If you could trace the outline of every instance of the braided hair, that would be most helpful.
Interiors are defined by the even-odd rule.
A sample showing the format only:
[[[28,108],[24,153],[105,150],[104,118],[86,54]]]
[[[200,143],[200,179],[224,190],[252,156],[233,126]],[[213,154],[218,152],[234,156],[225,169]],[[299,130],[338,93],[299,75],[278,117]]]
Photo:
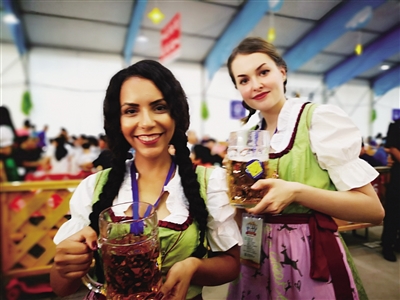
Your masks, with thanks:
[[[179,172],[184,193],[189,203],[189,213],[197,223],[200,231],[199,238],[199,243],[192,255],[199,258],[203,257],[206,253],[206,249],[204,243],[208,214],[204,200],[200,197],[200,186],[190,158],[190,152],[187,146],[187,139],[186,132],[189,127],[189,109],[186,95],[179,82],[170,71],[158,62],[151,60],[142,60],[115,74],[111,79],[107,89],[103,107],[104,119],[104,128],[109,143],[109,147],[112,153],[111,169],[98,201],[94,204],[90,216],[90,226],[99,234],[99,228],[98,221],[100,212],[111,206],[118,193],[125,176],[126,169],[125,162],[127,153],[131,146],[126,140],[121,132],[120,115],[120,92],[122,84],[130,77],[138,77],[147,79],[152,81],[161,92],[169,107],[171,116],[175,123],[175,131],[170,143],[173,144],[176,150],[175,155],[175,161],[179,168]]]
[[[278,52],[274,45],[263,39],[258,37],[247,37],[235,48],[233,50],[227,61],[227,65],[230,77],[235,87],[236,87],[236,83],[234,75],[232,69],[232,63],[236,56],[242,54],[246,55],[254,53],[263,53],[269,56],[275,63],[279,67],[283,67],[287,74],[287,65],[283,58]],[[253,114],[255,114],[256,110],[247,105],[243,100],[242,103],[243,107],[249,111],[248,116],[244,117],[241,121],[245,124],[247,123]],[[286,93],[287,78],[284,82],[284,93]]]

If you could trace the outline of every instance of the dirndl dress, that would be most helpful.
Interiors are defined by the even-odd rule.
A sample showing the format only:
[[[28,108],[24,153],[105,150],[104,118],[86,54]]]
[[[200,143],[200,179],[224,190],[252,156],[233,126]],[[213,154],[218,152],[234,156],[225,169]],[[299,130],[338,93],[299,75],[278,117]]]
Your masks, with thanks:
[[[271,299],[341,299],[367,299],[365,292],[351,257],[345,244],[337,230],[337,226],[331,217],[313,211],[296,203],[292,203],[279,216],[264,216],[264,227],[262,241],[261,262],[259,268],[242,263],[239,277],[234,281],[230,283],[227,300],[254,299],[266,300]],[[268,176],[277,170],[280,178],[289,181],[293,181],[328,190],[335,190],[327,171],[320,168],[311,150],[308,132],[312,115],[315,105],[305,103],[300,111],[291,140],[287,148],[279,153],[270,153]]]

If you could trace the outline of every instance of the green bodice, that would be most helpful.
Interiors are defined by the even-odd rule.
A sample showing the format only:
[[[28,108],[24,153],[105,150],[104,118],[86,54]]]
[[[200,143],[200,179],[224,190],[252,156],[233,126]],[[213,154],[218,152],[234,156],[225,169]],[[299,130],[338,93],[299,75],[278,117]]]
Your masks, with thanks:
[[[282,151],[278,153],[270,153],[268,168],[268,177],[271,177],[276,170],[280,178],[288,181],[299,182],[311,186],[327,190],[336,190],[326,170],[321,169],[311,150],[309,135],[309,129],[311,122],[312,114],[317,105],[314,104],[304,104],[298,116],[295,128],[294,128],[291,139],[288,146]],[[291,203],[282,213],[284,214],[293,213],[310,213],[310,209],[295,203]]]

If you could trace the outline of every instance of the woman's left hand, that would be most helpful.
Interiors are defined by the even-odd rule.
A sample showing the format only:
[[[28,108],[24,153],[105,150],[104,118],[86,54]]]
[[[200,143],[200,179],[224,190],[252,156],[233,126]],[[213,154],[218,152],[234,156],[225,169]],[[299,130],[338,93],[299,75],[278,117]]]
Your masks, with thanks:
[[[196,264],[194,261],[198,259],[190,257],[182,261],[175,263],[170,269],[162,286],[160,290],[159,294],[164,296],[156,299],[169,300],[182,300],[186,299],[186,296],[192,277],[196,270]]]
[[[278,214],[282,212],[288,205],[294,201],[295,197],[295,188],[296,182],[291,182],[285,181],[281,179],[259,179],[252,187],[252,189],[259,190],[265,190],[265,194],[261,201],[254,207],[246,210],[252,214],[261,214],[265,213],[272,214]]]

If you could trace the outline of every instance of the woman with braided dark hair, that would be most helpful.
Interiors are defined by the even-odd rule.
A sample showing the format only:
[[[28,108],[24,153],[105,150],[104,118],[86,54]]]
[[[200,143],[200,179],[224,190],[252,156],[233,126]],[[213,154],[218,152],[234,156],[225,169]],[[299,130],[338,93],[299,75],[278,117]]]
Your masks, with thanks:
[[[111,79],[104,102],[104,126],[110,149],[113,153],[112,168],[101,172],[107,172],[106,180],[100,192],[96,192],[98,174],[91,175],[79,185],[70,201],[71,219],[62,225],[54,239],[57,245],[54,263],[51,273],[51,283],[55,292],[61,296],[71,294],[79,288],[82,277],[88,272],[97,243],[99,213],[112,205],[132,200],[132,190],[131,179],[136,178],[139,200],[157,205],[157,214],[159,221],[162,261],[162,271],[165,278],[160,293],[169,299],[201,299],[202,286],[223,284],[236,278],[239,271],[239,246],[242,240],[234,218],[235,211],[229,204],[226,185],[225,169],[213,168],[207,188],[207,199],[203,199],[200,194],[200,185],[190,159],[186,133],[189,126],[189,111],[186,96],[180,84],[169,70],[157,62],[149,60],[143,60],[119,72]],[[126,154],[131,147],[135,149],[135,157],[131,160],[126,160]],[[171,143],[175,149],[175,156],[171,156],[167,150]],[[213,253],[212,257],[207,258],[207,243]],[[169,182],[165,180],[167,174],[173,172]]]

